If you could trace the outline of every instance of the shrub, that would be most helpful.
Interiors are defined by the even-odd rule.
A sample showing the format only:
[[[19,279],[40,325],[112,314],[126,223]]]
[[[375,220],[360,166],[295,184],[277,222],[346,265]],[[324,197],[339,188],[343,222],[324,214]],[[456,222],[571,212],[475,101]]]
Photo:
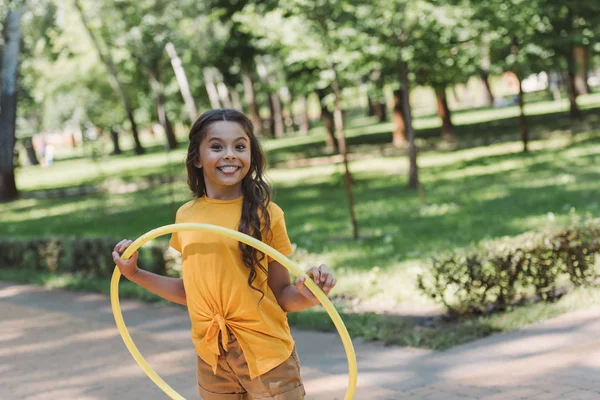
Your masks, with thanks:
[[[112,251],[118,240],[104,237],[105,238],[42,238],[25,241],[0,238],[0,268],[18,268],[59,273],[63,272],[74,273],[87,276],[106,277],[111,277],[115,265],[112,259]],[[167,245],[150,243],[139,249],[139,267],[163,275],[178,276],[178,272],[174,269],[178,259],[177,255],[167,254]]]
[[[544,301],[554,301],[560,294],[560,283],[569,281],[575,286],[594,284],[598,276],[595,265],[596,257],[600,252],[600,220],[592,220],[570,227],[543,233],[529,232],[511,239],[506,239],[484,244],[464,252],[449,253],[433,259],[427,273],[418,275],[418,287],[429,297],[445,305],[448,311],[453,315],[483,314],[498,310],[502,310],[533,294],[538,299]]]

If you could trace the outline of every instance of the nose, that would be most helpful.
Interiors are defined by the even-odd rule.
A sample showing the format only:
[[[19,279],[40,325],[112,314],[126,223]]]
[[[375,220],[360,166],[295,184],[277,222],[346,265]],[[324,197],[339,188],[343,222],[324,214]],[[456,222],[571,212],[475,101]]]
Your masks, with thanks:
[[[234,152],[233,149],[229,148],[227,148],[226,153],[224,157],[226,159],[235,159],[236,157]]]

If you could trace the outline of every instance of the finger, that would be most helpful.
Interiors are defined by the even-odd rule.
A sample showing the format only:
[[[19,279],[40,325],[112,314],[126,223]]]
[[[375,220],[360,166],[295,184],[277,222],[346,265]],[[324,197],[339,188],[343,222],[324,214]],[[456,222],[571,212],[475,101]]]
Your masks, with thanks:
[[[122,252],[124,251],[131,245],[132,241],[130,240],[126,240],[122,245],[121,243],[121,247],[120,251]]]
[[[115,263],[116,264],[119,266],[121,265],[123,260],[121,258],[118,252],[116,251],[115,250],[112,254],[113,260]]]
[[[306,278],[305,277],[301,277],[296,280],[295,285],[299,293],[308,298],[312,298],[312,294],[305,285]]]
[[[323,286],[323,291],[327,292],[328,291],[332,288],[333,281],[334,279],[332,275],[331,274],[327,274],[327,278]]]
[[[309,276],[311,276],[314,282],[318,283],[320,278],[320,272],[318,268],[314,267],[309,270]]]
[[[322,264],[319,266],[320,278],[321,282],[325,282],[329,274],[327,268],[328,267],[324,264]]]
[[[114,251],[119,251],[119,249],[121,245],[125,240],[123,240],[119,241],[116,245],[115,244]]]

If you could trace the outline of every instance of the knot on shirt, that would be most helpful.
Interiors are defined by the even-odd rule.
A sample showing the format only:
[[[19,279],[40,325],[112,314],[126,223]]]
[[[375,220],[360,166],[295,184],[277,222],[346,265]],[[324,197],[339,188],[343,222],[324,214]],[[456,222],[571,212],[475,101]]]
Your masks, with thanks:
[[[227,347],[229,342],[228,333],[226,322],[225,318],[219,314],[215,314],[212,319],[204,340],[206,344],[215,355],[219,356],[221,353],[219,347],[219,333],[221,333],[221,343],[224,350],[227,351]]]

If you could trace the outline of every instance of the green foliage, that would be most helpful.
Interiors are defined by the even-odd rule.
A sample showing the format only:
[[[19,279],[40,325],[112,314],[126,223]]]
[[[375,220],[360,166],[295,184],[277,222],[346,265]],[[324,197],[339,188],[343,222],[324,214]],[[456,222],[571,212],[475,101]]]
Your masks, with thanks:
[[[109,278],[115,266],[112,257],[113,247],[119,240],[108,238],[71,238],[57,237],[55,238],[43,238],[28,240],[22,240],[0,239],[0,268],[20,268],[37,271],[55,273],[73,273],[81,276]],[[176,269],[176,256],[160,243],[143,246],[139,251],[139,264],[141,268],[163,275],[167,274],[176,276],[180,273]]]
[[[559,287],[566,277],[575,287],[595,283],[598,276],[595,264],[597,255],[600,254],[600,220],[596,219],[568,228],[548,233],[539,233],[531,232],[506,240],[488,243],[466,252],[454,253],[434,259],[427,274],[421,274],[418,278],[418,286],[426,295],[445,305],[449,312],[456,315],[475,314],[483,314],[493,311],[504,310],[513,305],[517,300],[525,298],[532,293],[539,299],[545,301],[554,301],[560,294]]]

